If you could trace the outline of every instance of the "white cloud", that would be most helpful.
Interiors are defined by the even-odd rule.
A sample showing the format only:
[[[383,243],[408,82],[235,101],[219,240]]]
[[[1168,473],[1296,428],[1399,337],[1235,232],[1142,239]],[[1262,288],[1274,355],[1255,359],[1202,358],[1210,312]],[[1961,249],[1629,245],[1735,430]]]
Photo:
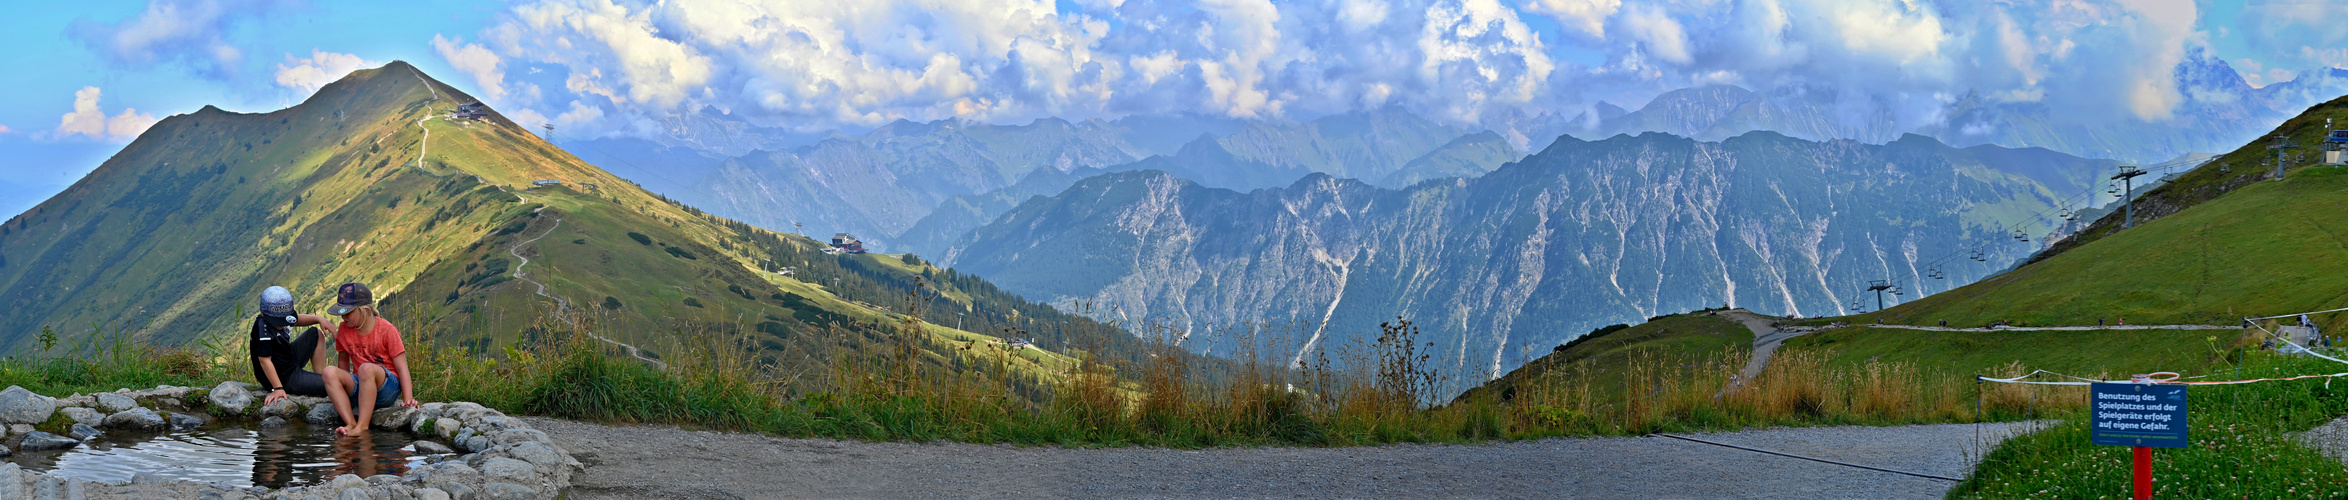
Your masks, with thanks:
[[[1385,22],[1389,14],[1390,5],[1382,0],[1342,0],[1338,12],[1337,19],[1341,26],[1353,31],[1359,31],[1373,28],[1377,25]]]
[[[136,137],[157,121],[152,115],[137,113],[135,109],[127,108],[109,118],[100,105],[101,90],[91,85],[76,92],[72,112],[63,115],[59,124],[52,137],[58,139],[79,135],[101,140],[127,141]]]
[[[2135,14],[2124,25],[2141,47],[2148,49],[2127,69],[2131,80],[2126,90],[2129,109],[2138,117],[2147,120],[2167,119],[2184,97],[2177,87],[2173,69],[2184,59],[2186,37],[2191,35],[2199,14],[2192,0],[2122,0],[2122,4]]]
[[[451,39],[436,33],[430,43],[436,53],[453,68],[470,76],[481,90],[486,98],[496,100],[505,98],[504,75],[501,66],[502,60],[497,55],[477,44],[464,44],[461,38]]]
[[[138,67],[170,62],[185,64],[200,75],[215,78],[226,78],[234,75],[243,59],[242,51],[226,39],[226,33],[237,23],[249,18],[265,15],[281,7],[282,0],[151,0],[136,16],[111,24],[83,20],[74,22],[68,32],[115,64]]]
[[[1950,104],[1975,95],[1992,102],[2041,102],[2076,120],[2162,120],[2209,89],[2180,89],[2173,81],[2187,47],[2205,43],[2188,0],[2020,0],[1982,4],[1937,0],[1684,0],[1627,3],[1616,0],[868,0],[829,2],[778,0],[517,0],[481,31],[462,37],[434,36],[433,49],[518,119],[528,116],[582,133],[650,134],[683,115],[712,111],[801,132],[867,127],[898,119],[1019,123],[1045,116],[1080,118],[1181,112],[1283,120],[1394,106],[1452,123],[1497,128],[1528,144],[1599,102],[1638,103],[1671,89],[1706,83],[1735,84],[1766,92],[1813,93],[1854,123],[1888,119],[1907,130],[1942,121]],[[2340,43],[2280,46],[2296,59],[2348,59]],[[1603,62],[1577,65],[1553,50],[1561,45],[1604,53]],[[1545,36],[1526,25],[1524,15],[1547,16],[1561,27]]]
[[[1679,21],[1661,9],[1650,7],[1635,7],[1623,16],[1624,23],[1631,36],[1639,41],[1646,53],[1667,62],[1686,66],[1693,62],[1686,31]]]
[[[278,64],[274,80],[277,85],[307,94],[314,92],[325,85],[341,78],[356,70],[380,65],[381,63],[367,61],[354,55],[329,52],[314,49],[310,58],[295,58],[291,53],[285,56],[286,62]]]
[[[5,134],[13,132],[10,128],[5,125],[0,125],[0,134]]]
[[[1562,26],[1576,30],[1593,38],[1604,39],[1605,35],[1604,22],[1621,8],[1621,0],[1530,0],[1526,5],[1528,12],[1549,16],[1555,20]]]

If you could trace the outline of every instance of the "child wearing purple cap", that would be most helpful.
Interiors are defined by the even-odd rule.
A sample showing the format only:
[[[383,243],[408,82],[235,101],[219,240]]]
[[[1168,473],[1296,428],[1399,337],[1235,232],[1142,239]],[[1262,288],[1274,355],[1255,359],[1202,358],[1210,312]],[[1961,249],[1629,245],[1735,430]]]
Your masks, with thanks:
[[[350,436],[365,433],[376,409],[395,405],[414,407],[421,405],[413,398],[414,387],[400,331],[375,310],[372,293],[365,285],[353,282],[340,285],[336,305],[328,310],[328,314],[340,316],[342,320],[335,329],[334,342],[340,358],[339,366],[330,365],[321,370],[331,399],[345,425],[335,430],[340,435]]]

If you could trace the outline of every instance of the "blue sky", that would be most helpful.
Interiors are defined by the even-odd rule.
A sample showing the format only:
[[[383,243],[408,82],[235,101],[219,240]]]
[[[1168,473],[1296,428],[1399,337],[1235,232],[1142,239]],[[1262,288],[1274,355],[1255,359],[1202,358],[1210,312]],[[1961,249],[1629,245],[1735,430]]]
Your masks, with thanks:
[[[2257,86],[2290,79],[2301,70],[2348,65],[2348,1],[2193,2],[2186,0],[1969,1],[1873,0],[1297,0],[861,0],[856,2],[763,0],[565,0],[353,2],[284,0],[152,0],[144,2],[47,2],[9,7],[0,27],[12,71],[1,72],[0,212],[18,212],[86,173],[155,119],[212,105],[239,111],[268,111],[299,101],[311,88],[356,67],[403,59],[490,102],[516,120],[599,137],[659,134],[663,118],[714,111],[762,125],[803,131],[858,130],[899,118],[1022,123],[1039,117],[1112,118],[1132,114],[1195,113],[1277,121],[1395,105],[1450,122],[1504,129],[1576,117],[1602,101],[1633,108],[1661,91],[1700,84],[1822,87],[1930,109],[1965,93],[2078,108],[2071,115],[2088,120],[2158,120],[2181,100],[2168,71],[2198,49],[2228,62]]]

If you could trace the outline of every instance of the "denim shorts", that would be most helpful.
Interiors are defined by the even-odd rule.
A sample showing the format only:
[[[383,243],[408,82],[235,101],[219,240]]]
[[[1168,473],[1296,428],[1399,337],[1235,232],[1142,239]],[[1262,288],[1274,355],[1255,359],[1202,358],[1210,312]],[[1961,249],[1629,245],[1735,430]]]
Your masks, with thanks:
[[[386,371],[385,381],[377,392],[375,408],[381,409],[390,407],[400,401],[401,387],[397,374]],[[350,394],[355,403],[361,391],[357,384],[353,382]],[[354,381],[356,383],[356,375],[352,374]]]

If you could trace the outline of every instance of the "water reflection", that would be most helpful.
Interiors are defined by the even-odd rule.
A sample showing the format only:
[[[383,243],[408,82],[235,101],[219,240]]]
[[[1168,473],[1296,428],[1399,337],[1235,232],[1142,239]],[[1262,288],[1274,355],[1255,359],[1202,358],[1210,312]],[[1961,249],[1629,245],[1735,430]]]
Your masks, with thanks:
[[[337,439],[329,426],[295,425],[255,430],[218,424],[199,430],[162,433],[111,432],[68,450],[19,453],[7,459],[23,467],[59,477],[117,484],[125,483],[142,471],[162,478],[275,488],[320,483],[345,473],[363,477],[381,474],[400,475],[423,462],[424,457],[415,453],[408,433],[375,431],[363,437]]]

